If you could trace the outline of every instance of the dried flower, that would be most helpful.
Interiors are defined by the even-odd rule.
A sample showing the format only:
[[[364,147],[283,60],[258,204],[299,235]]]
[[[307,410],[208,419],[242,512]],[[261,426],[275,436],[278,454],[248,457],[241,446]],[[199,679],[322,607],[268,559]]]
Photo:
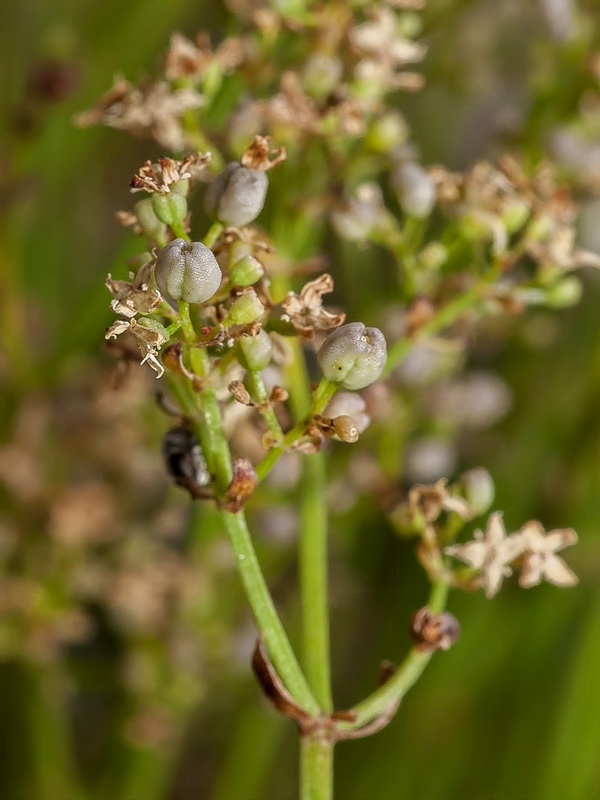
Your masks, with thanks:
[[[489,519],[485,533],[479,530],[475,532],[475,540],[462,544],[458,544],[445,548],[445,553],[465,562],[478,571],[487,597],[490,598],[499,592],[503,579],[513,573],[509,565],[524,551],[524,543],[521,536],[507,536],[502,520],[501,512],[494,512]]]
[[[205,154],[189,155],[180,161],[167,157],[159,157],[156,162],[146,161],[132,179],[130,183],[131,192],[145,191],[151,193],[169,194],[176,184],[197,177],[211,161],[212,156],[210,152]]]
[[[161,377],[165,371],[157,356],[160,349],[168,340],[167,332],[161,324],[154,320],[147,318],[143,318],[139,321],[134,318],[127,320],[118,320],[109,327],[105,334],[105,339],[115,339],[120,335],[128,331],[136,337],[143,356],[141,364],[148,363],[157,374],[157,378]]]
[[[115,313],[131,319],[138,313],[148,313],[158,306],[162,300],[161,295],[155,290],[150,288],[151,277],[154,260],[150,259],[141,267],[136,275],[131,272],[129,281],[115,279],[109,274],[106,280],[105,284],[114,298],[109,306]]]
[[[84,128],[99,123],[118,129],[128,131],[134,135],[153,138],[162,146],[171,150],[182,150],[186,144],[186,138],[181,122],[181,117],[185,111],[199,108],[203,103],[203,97],[192,88],[172,89],[167,82],[162,81],[143,87],[134,86],[122,78],[118,78],[113,86],[98,102],[95,107],[78,115],[75,123]]]
[[[378,328],[368,328],[362,323],[358,322],[344,325],[330,333],[323,343],[317,355],[318,361],[324,376],[329,380],[339,384],[344,388],[351,390],[361,389],[374,382],[381,374],[387,357],[386,339]]]
[[[307,339],[312,339],[316,330],[328,330],[340,326],[345,320],[345,313],[335,314],[326,310],[322,304],[322,296],[333,291],[334,287],[333,278],[328,274],[323,274],[316,279],[307,283],[302,289],[299,295],[291,291],[281,303],[283,313],[281,319],[289,322],[300,335]]]
[[[578,581],[577,576],[556,553],[558,551],[577,542],[577,536],[575,531],[571,529],[555,529],[546,533],[542,525],[536,521],[529,521],[520,530],[520,534],[524,551],[519,580],[520,586],[527,588],[535,586],[544,580],[562,587],[574,586]]]

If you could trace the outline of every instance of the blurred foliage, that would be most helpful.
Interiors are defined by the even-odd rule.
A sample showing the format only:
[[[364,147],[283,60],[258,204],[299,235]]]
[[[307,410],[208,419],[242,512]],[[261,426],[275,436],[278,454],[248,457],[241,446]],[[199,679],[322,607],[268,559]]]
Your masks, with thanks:
[[[92,105],[117,72],[133,80],[153,70],[174,29],[190,36],[208,28],[217,42],[240,24],[220,3],[139,1],[25,2],[2,16],[2,51],[0,283],[2,469],[0,532],[0,564],[20,560],[28,580],[0,592],[0,618],[24,603],[33,609],[26,630],[0,625],[0,721],[5,734],[0,752],[0,796],[8,800],[76,800],[75,775],[83,776],[90,797],[248,800],[293,798],[289,770],[297,758],[293,730],[267,707],[250,679],[246,661],[254,634],[214,514],[189,505],[168,483],[159,463],[159,432],[167,427],[151,403],[152,379],[140,374],[124,392],[114,393],[112,363],[103,352],[102,332],[109,320],[105,273],[123,276],[137,243],[114,222],[114,210],[131,206],[127,182],[143,161],[161,154],[157,146],[102,127],[83,132],[73,126],[73,115]],[[422,409],[431,387],[408,383],[382,459],[399,473],[407,448],[431,437],[446,447],[453,471],[481,464],[495,477],[497,501],[509,526],[537,517],[549,528],[573,526],[581,538],[568,557],[581,582],[568,592],[545,586],[524,593],[511,584],[491,602],[479,594],[453,593],[449,606],[462,623],[462,638],[450,652],[436,657],[387,730],[369,739],[337,746],[336,781],[339,800],[418,798],[425,800],[593,800],[600,797],[600,622],[598,524],[600,517],[600,341],[598,272],[581,270],[585,290],[580,305],[558,312],[541,309],[483,322],[471,338],[465,370],[500,377],[511,406],[487,427],[469,430]],[[584,244],[598,252],[600,212],[587,178],[600,173],[598,146],[585,160],[564,146],[566,132],[587,135],[593,123],[588,62],[599,49],[600,9],[596,1],[520,3],[513,0],[432,0],[423,13],[426,87],[421,93],[391,95],[409,124],[422,161],[460,170],[511,146],[533,164],[547,154],[558,159],[584,205]],[[422,603],[427,584],[408,543],[393,536],[376,502],[366,496],[348,512],[335,482],[331,549],[335,704],[345,708],[371,689],[381,659],[399,659],[406,648],[405,621]],[[338,285],[336,298],[353,319],[367,317],[390,300],[392,263],[383,248],[341,243],[326,229],[318,242],[294,244],[291,226],[289,250],[300,258],[325,252]],[[283,516],[257,542],[262,561],[293,630],[294,546],[283,530],[293,499],[284,485],[261,502],[281,504]],[[73,540],[52,536],[52,526],[82,482],[98,491],[70,506]],[[107,575],[83,551],[80,540],[94,528]],[[79,618],[66,598],[80,590],[87,616]],[[345,449],[333,454],[334,471],[347,467]],[[305,171],[319,171],[320,153]]]

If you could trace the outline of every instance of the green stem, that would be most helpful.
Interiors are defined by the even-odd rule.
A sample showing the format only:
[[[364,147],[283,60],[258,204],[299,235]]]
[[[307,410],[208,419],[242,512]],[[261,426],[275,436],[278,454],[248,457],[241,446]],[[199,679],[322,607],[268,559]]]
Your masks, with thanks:
[[[337,389],[337,384],[333,383],[323,377],[313,396],[313,402],[309,414],[297,423],[287,432],[279,446],[272,448],[256,467],[256,471],[260,481],[265,478],[282,454],[305,434],[308,422],[314,416],[322,413],[333,395]]]
[[[217,241],[220,235],[224,228],[223,224],[217,221],[213,222],[203,240],[203,242],[207,247],[212,248]]]
[[[272,406],[268,404],[268,395],[261,375],[259,371],[248,370],[248,380],[251,394],[254,400],[265,405],[259,409],[261,414],[265,420],[276,441],[281,441],[284,435],[276,415]]]
[[[424,652],[413,647],[392,678],[368,697],[352,709],[358,715],[353,723],[340,723],[340,727],[349,728],[359,727],[369,722],[394,704],[400,702],[405,695],[420,677],[433,655],[433,651]],[[441,612],[445,606],[450,588],[446,581],[440,580],[433,585],[428,602],[429,608],[436,613]]]
[[[312,693],[301,670],[274,605],[263,575],[252,543],[243,511],[232,513],[221,509],[220,514],[231,541],[236,557],[236,564],[251,607],[276,668],[285,684],[296,700],[311,713],[318,713],[319,706]],[[209,466],[214,475],[217,491],[222,495],[231,482],[233,473],[231,454],[223,429],[221,412],[213,386],[209,383],[199,392],[203,413],[202,422],[195,426],[203,451],[209,458]],[[209,379],[210,365],[209,355],[204,349],[192,346],[190,357],[192,369],[200,378]],[[184,405],[184,411],[197,420],[196,398],[185,391],[179,391],[178,398]],[[180,304],[180,313],[183,306],[182,328],[187,337],[189,311],[186,304]],[[196,335],[192,328],[188,331],[192,345]]]
[[[429,321],[419,328],[416,337],[400,339],[390,348],[384,373],[385,376],[389,375],[403,360],[411,349],[415,346],[416,339],[431,335],[453,323],[461,313],[470,308],[480,296],[483,284],[479,283],[471,289],[458,296],[438,311]],[[488,285],[487,280],[484,285]]]
[[[327,515],[325,487],[326,483],[325,464],[322,452],[304,456],[302,476],[300,485],[301,511],[299,550],[299,561],[303,632],[303,662],[309,683],[324,712],[332,712],[330,661],[330,645],[327,555]]]
[[[333,743],[317,733],[313,735],[302,737],[300,741],[300,800],[333,800]]]
[[[319,712],[319,705],[315,699],[298,664],[280,620],[267,587],[254,550],[243,512],[233,513],[226,511],[221,511],[222,518],[231,540],[236,557],[237,567],[252,609],[268,647],[276,670],[297,702],[314,715]]]

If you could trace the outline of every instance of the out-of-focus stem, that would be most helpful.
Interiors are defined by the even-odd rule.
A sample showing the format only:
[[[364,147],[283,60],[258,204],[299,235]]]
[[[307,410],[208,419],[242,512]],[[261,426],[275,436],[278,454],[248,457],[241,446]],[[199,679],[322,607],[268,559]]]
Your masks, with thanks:
[[[442,308],[438,310],[430,320],[420,327],[415,337],[399,339],[389,350],[387,361],[383,376],[389,375],[403,360],[418,340],[436,333],[451,324],[466,310],[473,306],[480,296],[482,288],[482,284],[478,284],[471,289],[458,296]],[[485,286],[489,285],[486,281]]]

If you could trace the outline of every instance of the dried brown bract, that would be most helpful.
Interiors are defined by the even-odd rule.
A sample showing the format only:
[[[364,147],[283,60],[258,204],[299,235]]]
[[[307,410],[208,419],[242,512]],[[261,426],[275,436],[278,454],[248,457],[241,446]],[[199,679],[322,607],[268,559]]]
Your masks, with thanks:
[[[246,502],[256,489],[258,482],[258,478],[255,470],[249,459],[245,458],[238,458],[234,460],[233,469],[233,477],[231,482],[225,493],[224,497],[220,502],[221,507],[232,513],[237,513],[243,508]]]

